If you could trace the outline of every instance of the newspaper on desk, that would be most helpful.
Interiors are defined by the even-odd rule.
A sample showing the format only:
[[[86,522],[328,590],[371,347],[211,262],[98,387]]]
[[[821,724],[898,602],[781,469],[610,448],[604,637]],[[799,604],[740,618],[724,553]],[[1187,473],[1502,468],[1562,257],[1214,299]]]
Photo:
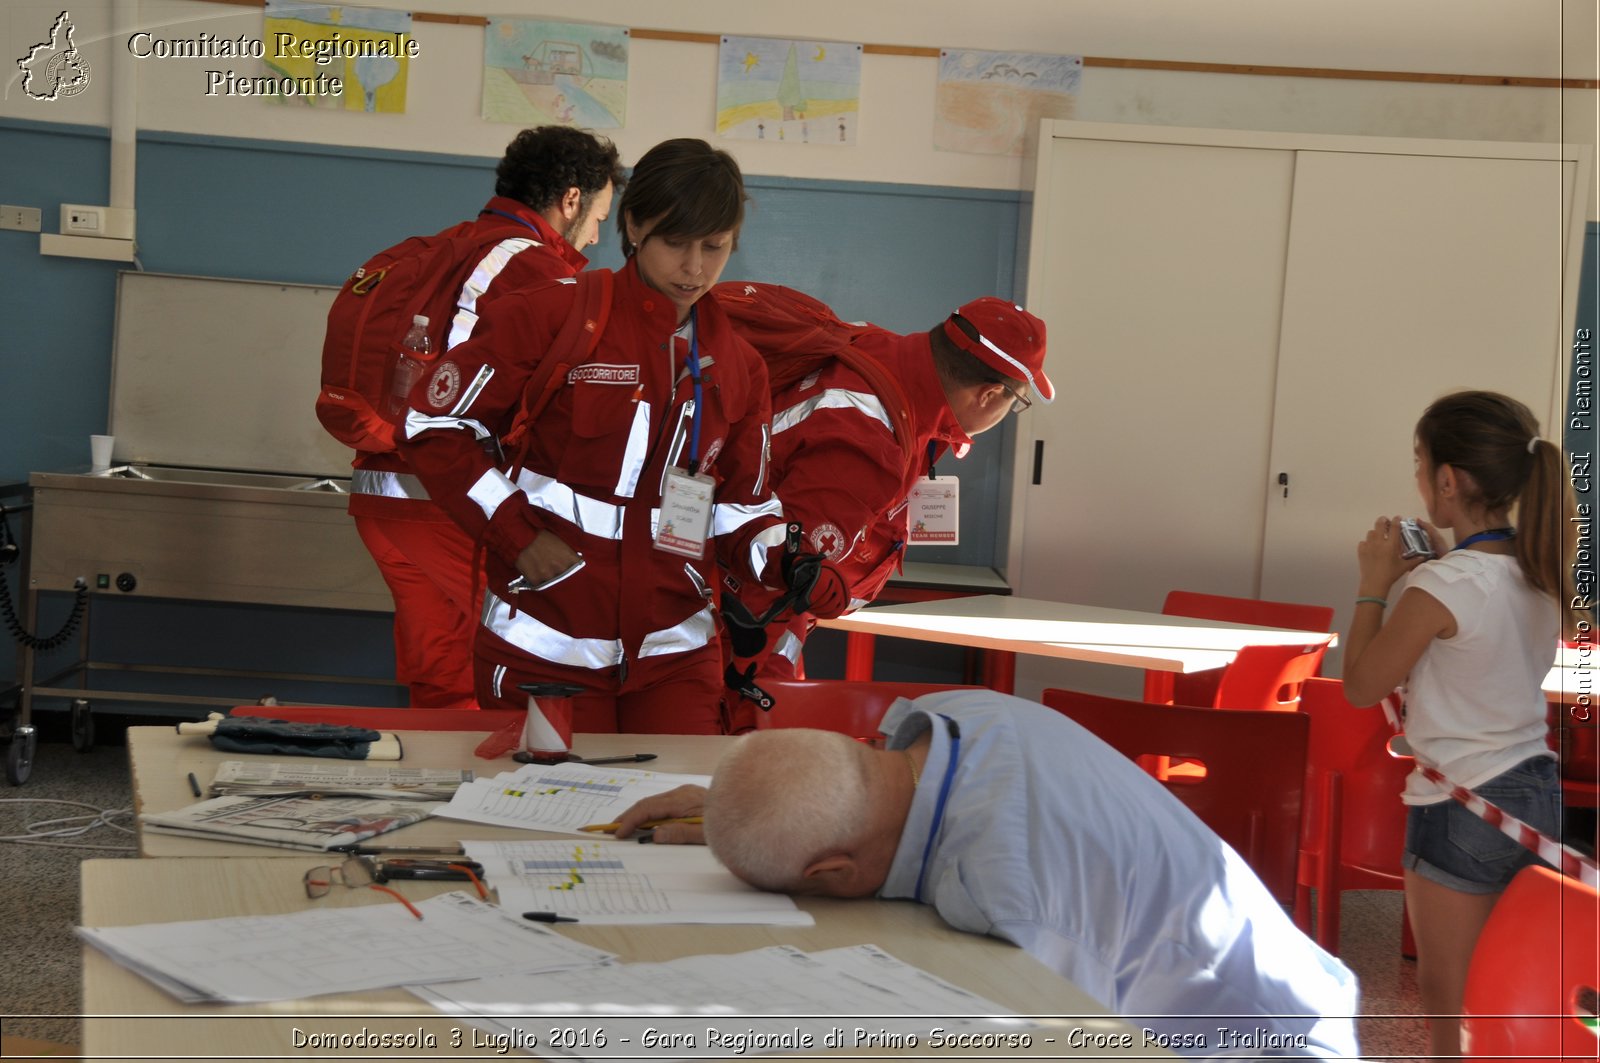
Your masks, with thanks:
[[[1023,1036],[1036,1025],[999,1005],[896,958],[875,945],[859,945],[811,953],[783,945],[732,955],[699,955],[661,963],[616,964],[546,975],[520,975],[407,988],[432,1006],[484,1030],[500,1044],[542,1054],[587,1060],[647,1057],[652,1060],[691,1059],[827,1049],[868,1052],[923,1045],[936,1027],[946,1036],[984,1036],[985,1055],[1003,1057],[1005,1048],[1027,1044]],[[602,1022],[563,1023],[564,1038],[552,1039],[551,1023],[540,1016],[607,1016]]]
[[[578,828],[591,824],[612,822],[639,800],[686,784],[709,785],[709,776],[666,773],[635,769],[588,766],[574,762],[550,766],[532,765],[461,785],[448,804],[437,811],[440,818],[587,836]]]
[[[470,769],[421,768],[396,766],[374,767],[370,765],[314,761],[293,763],[229,760],[220,765],[209,786],[209,795],[312,793],[448,801],[462,784],[472,781],[474,774]]]
[[[712,924],[815,925],[812,915],[797,908],[791,896],[757,890],[724,869],[704,846],[656,846],[603,838],[512,842],[463,841],[466,856],[484,866],[484,882],[495,889],[502,905],[513,911],[541,911],[572,918],[585,925]]]
[[[287,794],[237,795],[214,798],[171,811],[140,814],[143,829],[157,833],[316,851],[345,847],[425,819],[441,806],[441,802],[406,797],[336,796],[300,792]]]
[[[573,970],[606,962],[614,956],[522,919],[464,892],[453,892],[416,903],[424,918],[418,921],[404,905],[391,901],[351,908],[321,907],[286,915],[237,917],[108,928],[75,928],[80,938],[185,1003],[259,1003],[458,979],[497,979],[510,974]]]

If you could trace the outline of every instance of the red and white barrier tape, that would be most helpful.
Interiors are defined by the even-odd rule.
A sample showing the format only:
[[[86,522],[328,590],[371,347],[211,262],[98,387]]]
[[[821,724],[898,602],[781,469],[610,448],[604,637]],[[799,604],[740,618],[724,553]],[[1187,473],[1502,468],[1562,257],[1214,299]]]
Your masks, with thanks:
[[[1416,757],[1416,769],[1430,780],[1449,789],[1450,795],[1486,822],[1536,854],[1564,875],[1575,878],[1592,887],[1600,889],[1600,870],[1595,861],[1511,815],[1473,792],[1451,781],[1435,768]],[[1398,729],[1400,700],[1398,694],[1383,698],[1382,707]]]

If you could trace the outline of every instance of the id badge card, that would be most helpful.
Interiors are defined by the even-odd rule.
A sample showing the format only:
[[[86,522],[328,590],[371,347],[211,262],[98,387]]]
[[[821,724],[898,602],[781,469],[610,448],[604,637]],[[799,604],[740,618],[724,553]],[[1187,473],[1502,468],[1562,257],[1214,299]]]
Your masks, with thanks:
[[[908,497],[908,545],[957,545],[959,541],[959,481],[954,475],[935,479],[922,478],[915,483]]]
[[[698,560],[703,560],[711,523],[715,482],[706,474],[691,475],[684,469],[672,467],[667,470],[663,492],[660,516],[654,545],[656,549]]]

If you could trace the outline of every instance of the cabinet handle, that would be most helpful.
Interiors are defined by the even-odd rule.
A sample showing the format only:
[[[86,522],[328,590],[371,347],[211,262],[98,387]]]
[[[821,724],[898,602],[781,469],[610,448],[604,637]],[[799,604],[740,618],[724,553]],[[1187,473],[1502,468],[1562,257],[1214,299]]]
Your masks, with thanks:
[[[1044,444],[1044,440],[1036,440],[1034,450],[1032,480],[1032,485],[1040,485],[1042,481],[1042,467]]]
[[[1277,477],[1277,482],[1283,489],[1283,497],[1286,499],[1289,495],[1289,474],[1285,472],[1280,472]]]

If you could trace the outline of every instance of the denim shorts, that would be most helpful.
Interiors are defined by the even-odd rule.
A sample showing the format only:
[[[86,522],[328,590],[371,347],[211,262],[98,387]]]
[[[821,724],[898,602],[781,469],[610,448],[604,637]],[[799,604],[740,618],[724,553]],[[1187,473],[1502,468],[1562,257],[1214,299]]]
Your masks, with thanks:
[[[1440,803],[1409,807],[1403,866],[1426,879],[1464,893],[1487,894],[1501,892],[1521,868],[1540,861],[1539,857],[1450,797]],[[1474,793],[1545,834],[1559,838],[1562,800],[1556,759],[1537,755],[1473,789]]]

